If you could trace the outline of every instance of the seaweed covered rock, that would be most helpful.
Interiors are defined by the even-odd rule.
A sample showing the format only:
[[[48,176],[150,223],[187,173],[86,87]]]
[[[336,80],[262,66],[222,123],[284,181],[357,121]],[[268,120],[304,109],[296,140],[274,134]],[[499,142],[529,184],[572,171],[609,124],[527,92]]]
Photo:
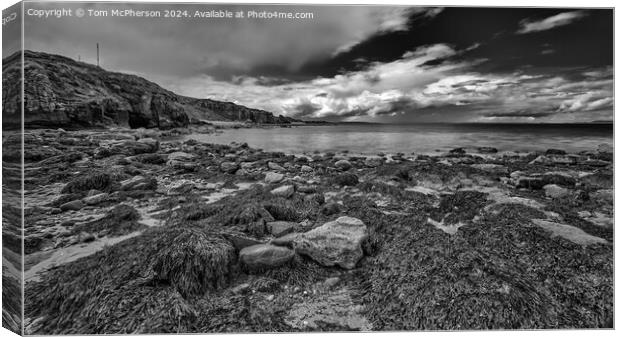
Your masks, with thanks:
[[[466,150],[464,148],[460,147],[459,148],[455,148],[450,150],[449,153],[451,154],[455,154],[462,155],[466,154]]]
[[[321,212],[325,215],[328,216],[339,213],[341,211],[341,207],[338,203],[332,202],[330,202],[326,204],[321,208]]]
[[[574,187],[576,182],[575,178],[573,178],[570,174],[563,172],[546,172],[541,177],[545,185],[546,184],[554,184],[565,187]]]
[[[115,142],[103,147],[105,150],[105,152],[98,152],[101,154],[107,154],[108,156],[122,154],[122,155],[131,156],[146,153],[152,153],[156,152],[159,148],[159,142],[151,138],[144,138],[137,141],[132,140],[128,140],[117,142]]]
[[[545,153],[547,155],[566,155],[566,151],[560,149],[556,149],[550,148],[552,149],[547,149]]]
[[[155,279],[169,282],[184,296],[200,294],[210,289],[218,289],[227,285],[232,266],[235,260],[235,248],[225,239],[216,235],[196,229],[182,228],[174,228],[166,231],[157,239],[166,245],[153,256],[152,269],[155,274]]]
[[[333,183],[340,186],[354,186],[358,184],[359,182],[357,175],[350,173],[343,173],[338,175],[333,178]]]
[[[613,203],[614,193],[613,189],[601,189],[596,191],[589,194],[590,199],[594,200],[595,202],[612,204]]]
[[[343,160],[345,159],[341,160],[340,160],[335,163],[334,166],[339,169],[344,171],[349,170],[352,166],[352,164],[347,160]]]
[[[361,220],[352,217],[344,216],[333,221],[302,234],[295,239],[294,246],[297,253],[308,256],[317,262],[325,266],[333,266],[337,265],[346,269],[353,269],[359,260],[363,257],[362,244],[367,238],[368,234],[367,227]]]
[[[61,191],[63,194],[80,192],[84,191],[88,191],[93,189],[102,191],[109,190],[113,182],[112,177],[108,173],[98,172],[93,173],[81,176],[74,179],[65,185]]]
[[[542,178],[534,177],[521,177],[517,179],[516,183],[516,187],[519,188],[523,188],[535,190],[539,190],[543,188],[544,185],[545,187],[545,183]]]
[[[128,205],[122,204],[114,207],[102,218],[93,221],[77,224],[70,231],[75,234],[83,233],[95,233],[99,236],[109,235],[112,236],[117,236],[129,233],[142,229],[146,226],[138,222],[141,216],[136,209]]]
[[[580,179],[583,185],[589,188],[594,189],[609,189],[613,188],[613,175],[610,171],[609,173],[605,172],[597,172],[582,176]]]
[[[161,154],[155,153],[143,153],[145,154],[140,154],[133,157],[134,160],[142,163],[149,164],[153,164],[157,165],[166,163],[166,159]]]
[[[251,270],[267,269],[277,267],[289,262],[294,258],[295,254],[293,250],[284,247],[265,244],[261,244],[243,248],[239,254],[239,258],[244,266]]]

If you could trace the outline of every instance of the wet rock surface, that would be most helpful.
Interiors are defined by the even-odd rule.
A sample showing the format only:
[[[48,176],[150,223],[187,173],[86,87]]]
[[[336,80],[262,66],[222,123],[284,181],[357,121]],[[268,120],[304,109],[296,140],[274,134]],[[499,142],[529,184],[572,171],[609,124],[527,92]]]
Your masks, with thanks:
[[[609,149],[578,154],[553,151],[546,153],[509,153],[487,149],[465,149],[431,155],[384,154],[372,156],[343,153],[314,153],[291,155],[254,149],[244,144],[219,145],[166,137],[148,130],[27,130],[25,197],[25,313],[29,321],[27,333],[104,333],[383,330],[595,328],[603,326],[613,312],[613,165]],[[115,144],[127,144],[127,148],[113,148]],[[605,165],[591,165],[594,159]]]

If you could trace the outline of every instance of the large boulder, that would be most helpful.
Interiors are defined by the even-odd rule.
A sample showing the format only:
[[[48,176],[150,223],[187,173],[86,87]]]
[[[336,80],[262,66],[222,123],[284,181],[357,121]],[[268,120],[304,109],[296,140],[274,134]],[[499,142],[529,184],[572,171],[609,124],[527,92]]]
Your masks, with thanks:
[[[277,267],[287,263],[293,259],[295,255],[294,251],[285,247],[277,246],[266,244],[260,244],[247,247],[242,249],[239,254],[239,258],[243,265],[250,269],[267,269]]]
[[[367,226],[361,220],[352,217],[344,216],[300,235],[296,237],[294,244],[295,250],[297,253],[305,255],[325,266],[333,266],[337,265],[346,269],[353,269],[359,260],[363,257],[362,244],[367,238],[368,234]]]

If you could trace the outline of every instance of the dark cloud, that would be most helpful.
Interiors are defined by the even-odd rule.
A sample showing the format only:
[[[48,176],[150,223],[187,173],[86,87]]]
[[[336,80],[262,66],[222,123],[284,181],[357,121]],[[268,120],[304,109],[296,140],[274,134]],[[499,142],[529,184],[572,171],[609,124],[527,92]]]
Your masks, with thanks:
[[[308,101],[304,102],[297,105],[292,108],[291,114],[300,118],[307,117],[311,117],[313,116],[315,112],[319,111],[322,107],[318,104],[314,104]]]
[[[529,109],[525,109],[527,110],[511,111],[498,113],[496,112],[485,112],[480,115],[484,117],[497,118],[529,118],[531,117],[536,118],[550,116],[554,114],[554,111],[537,111]]]

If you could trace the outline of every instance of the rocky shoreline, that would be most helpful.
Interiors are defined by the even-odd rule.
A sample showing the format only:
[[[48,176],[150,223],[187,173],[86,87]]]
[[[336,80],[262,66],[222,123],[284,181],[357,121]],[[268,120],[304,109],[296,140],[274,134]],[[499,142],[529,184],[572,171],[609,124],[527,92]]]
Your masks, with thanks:
[[[613,316],[613,150],[606,147],[571,155],[555,148],[542,153],[499,153],[494,148],[457,149],[434,156],[397,154],[365,157],[347,153],[289,155],[250,148],[247,144],[220,145],[178,140],[158,131],[125,129],[72,131],[43,129],[25,131],[25,311],[28,334],[305,331],[587,328],[607,327]],[[4,151],[4,162],[16,161],[17,153]],[[5,132],[4,144],[14,142],[16,135]]]

